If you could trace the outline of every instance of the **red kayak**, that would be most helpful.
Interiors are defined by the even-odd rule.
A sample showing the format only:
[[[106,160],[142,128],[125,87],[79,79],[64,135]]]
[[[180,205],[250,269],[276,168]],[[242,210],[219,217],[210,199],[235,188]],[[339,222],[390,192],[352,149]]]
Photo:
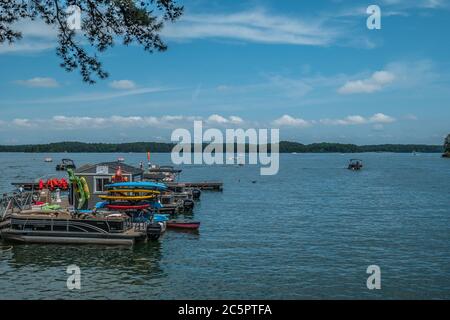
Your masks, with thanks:
[[[113,210],[141,210],[146,209],[150,207],[150,204],[134,205],[121,205],[108,204],[106,207]]]
[[[198,229],[200,226],[200,222],[191,221],[187,220],[188,221],[178,220],[170,220],[166,222],[167,226],[167,228],[189,229],[194,230],[194,229]]]

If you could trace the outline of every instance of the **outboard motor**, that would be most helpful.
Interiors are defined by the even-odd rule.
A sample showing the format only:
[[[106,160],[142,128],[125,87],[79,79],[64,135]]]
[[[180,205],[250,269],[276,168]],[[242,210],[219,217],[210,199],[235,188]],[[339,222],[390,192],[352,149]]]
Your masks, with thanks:
[[[156,240],[160,237],[162,232],[161,227],[162,226],[158,223],[152,223],[147,225],[147,235],[148,239],[152,240]]]
[[[193,189],[192,192],[193,199],[197,200],[200,199],[201,193],[200,189]]]
[[[195,204],[193,200],[188,199],[184,199],[186,200],[183,200],[183,209],[186,211],[192,211],[194,207]]]

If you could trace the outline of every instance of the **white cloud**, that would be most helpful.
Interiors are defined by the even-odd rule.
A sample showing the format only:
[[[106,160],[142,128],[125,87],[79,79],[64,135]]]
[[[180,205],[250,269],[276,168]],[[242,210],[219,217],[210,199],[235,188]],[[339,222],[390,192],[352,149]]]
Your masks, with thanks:
[[[211,115],[208,119],[209,122],[215,122],[220,124],[227,123],[228,121],[227,119],[222,116],[215,114],[213,115]]]
[[[236,116],[230,116],[229,118],[231,123],[238,124],[240,124],[244,122],[245,121],[241,118]]]
[[[368,121],[367,119],[361,116],[357,115],[353,115],[351,116],[347,116],[346,118],[342,119],[321,119],[319,122],[326,125],[358,125],[367,123]]]
[[[25,19],[12,25],[13,30],[18,31],[22,33],[23,38],[12,44],[4,43],[0,45],[0,54],[17,53],[29,53],[38,52],[50,49],[55,48],[57,43],[57,34],[56,29],[46,24],[41,20],[38,19],[33,21],[28,19]]]
[[[56,116],[48,120],[38,120],[39,122],[53,124],[55,128],[75,129],[84,128],[93,128],[97,129],[102,128],[121,127],[125,128],[134,127],[140,127],[140,128],[153,126],[158,127],[163,126],[170,121],[164,121],[160,118],[149,116],[150,117],[134,116],[122,116],[114,115],[109,117],[78,117]]]
[[[341,94],[371,93],[379,91],[387,87],[397,90],[408,90],[413,89],[418,90],[437,83],[443,77],[437,72],[433,61],[429,60],[418,60],[414,61],[408,61],[392,62],[388,64],[380,71],[375,72],[370,75],[361,75],[345,76],[335,79],[345,83],[338,88],[337,92]]]
[[[89,94],[81,94],[48,98],[29,100],[2,101],[2,103],[7,104],[57,104],[74,103],[91,102],[108,100],[131,96],[158,93],[176,90],[177,89],[169,88],[148,87],[146,88],[140,88],[136,89],[119,91],[109,92],[101,92]]]
[[[395,118],[392,117],[384,114],[382,113],[378,113],[374,115],[369,119],[369,122],[374,123],[391,123],[396,121]]]
[[[207,120],[207,122],[211,123],[224,124],[241,124],[245,121],[243,119],[237,116],[231,116],[228,118],[226,118],[222,116],[217,114],[212,114],[214,115],[209,116]]]
[[[184,117],[182,116],[174,116],[166,115],[168,116],[163,116],[162,119],[166,121],[180,121],[184,119]]]
[[[3,43],[5,44],[0,45],[0,54],[17,53],[29,53],[38,52],[54,48],[56,43],[46,41],[26,40],[22,40],[13,44],[9,44]]]
[[[368,118],[358,115],[347,116],[346,118],[342,119],[322,119],[318,121],[325,125],[341,125],[346,126],[351,125],[374,124],[386,124],[391,123],[396,121],[396,119],[390,116],[386,115],[382,113],[378,113]]]
[[[404,89],[409,89],[414,88],[419,89],[424,88],[429,85],[435,83],[441,77],[434,64],[433,61],[424,59],[424,60],[409,61],[395,62],[390,63],[384,68],[389,72],[395,75],[395,86]]]
[[[20,21],[13,24],[12,28],[17,31],[21,32],[23,37],[43,38],[50,39],[55,39],[56,41],[57,35],[57,27],[53,26],[47,24],[43,21],[39,19],[33,20],[25,19]]]
[[[134,89],[136,88],[136,84],[133,81],[129,80],[114,80],[116,81],[112,81],[109,85],[111,85],[109,86],[115,89],[126,90]]]
[[[405,10],[418,9],[424,8],[431,9],[448,8],[449,4],[447,0],[383,0],[384,4],[383,5],[393,6],[393,7]]]
[[[106,119],[104,118],[79,117],[54,116],[49,122],[54,122],[55,127],[60,127],[70,129],[75,127],[86,128],[90,127],[91,128],[96,128],[104,126],[106,124],[108,124]]]
[[[12,122],[13,125],[18,127],[29,128],[35,126],[35,123],[28,119],[15,118]]]
[[[184,126],[192,126],[193,121],[198,120],[203,120],[203,118],[198,116],[166,115],[160,117],[150,116],[125,116],[113,115],[109,117],[72,116],[58,115],[47,119],[15,119],[9,122],[4,122],[4,126],[15,128],[47,128],[50,130],[97,129],[114,128],[166,128]],[[245,122],[241,117],[233,116],[226,118],[216,114],[207,118],[207,122],[213,122],[221,124],[241,124]]]
[[[18,80],[14,82],[18,84],[29,87],[50,88],[54,88],[59,86],[59,84],[55,79],[47,77],[36,77],[31,79],[25,80]]]
[[[249,11],[229,14],[187,14],[174,24],[166,25],[163,31],[163,35],[168,38],[181,40],[204,39],[211,38],[234,39],[245,41],[270,44],[313,45],[327,45],[334,41],[337,33],[333,28],[325,28],[321,23],[320,18],[316,21],[277,15],[260,10]]]
[[[448,3],[445,1],[447,0],[424,0],[422,3],[423,7],[432,9],[446,7],[448,6]]]
[[[273,121],[273,125],[280,127],[284,126],[299,127],[303,128],[308,127],[312,124],[311,123],[303,119],[299,118],[295,118],[289,115],[283,115],[283,116]]]
[[[44,119],[40,118],[34,119],[18,118],[8,122],[6,121],[0,122],[6,128],[28,128],[33,129],[48,128],[48,130],[66,130],[118,128],[164,128],[191,127],[194,120],[203,120],[207,126],[220,125],[243,125],[248,123],[238,116],[233,116],[225,117],[218,114],[214,114],[208,117],[176,115],[164,115],[159,117],[153,116],[128,116],[114,115],[107,117],[75,116],[67,116],[59,115]],[[395,122],[396,119],[382,113],[377,113],[369,117],[365,117],[358,115],[353,115],[340,119],[305,120],[301,118],[296,118],[286,114],[279,118],[272,121],[271,125],[279,127],[307,128],[317,124],[346,126],[353,125],[374,125],[374,128],[382,128],[376,125],[383,125]],[[253,124],[258,127],[262,124]],[[264,124],[265,127],[270,124]]]
[[[339,103],[346,94],[365,92],[374,92],[388,87],[391,91],[408,90],[412,89],[416,90],[425,89],[431,85],[439,85],[439,80],[444,79],[438,72],[432,61],[428,60],[416,60],[414,61],[408,61],[392,62],[385,65],[381,71],[373,72],[360,72],[352,75],[343,73],[325,75],[313,70],[307,74],[288,72],[276,73],[261,73],[260,75],[265,81],[244,84],[222,85],[214,87],[214,91],[219,93],[224,92],[230,95],[246,94],[251,93],[263,96],[270,94],[276,98],[280,97],[290,99],[297,105],[307,105],[323,103]],[[343,95],[335,95],[319,94],[320,90],[328,90],[341,93]],[[307,100],[298,98],[310,95],[317,97]]]
[[[338,92],[341,94],[369,93],[373,93],[374,92],[379,91],[389,84],[393,82],[396,76],[392,73],[387,71],[377,71],[372,74],[369,78],[358,80],[351,81],[347,81],[343,86],[338,89]]]

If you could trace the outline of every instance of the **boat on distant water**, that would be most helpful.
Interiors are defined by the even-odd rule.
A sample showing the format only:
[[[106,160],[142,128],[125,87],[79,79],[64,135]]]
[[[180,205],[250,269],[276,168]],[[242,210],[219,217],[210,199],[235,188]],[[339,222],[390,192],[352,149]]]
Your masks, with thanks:
[[[117,161],[122,163],[125,162],[125,158],[123,157],[119,157],[117,160]]]
[[[160,166],[152,163],[147,171],[144,172],[143,177],[143,181],[147,181],[162,182],[168,185],[173,184],[177,184],[180,177],[182,171],[181,169],[177,169],[172,166]],[[218,181],[202,181],[200,182],[183,182],[181,183],[185,188],[190,189],[206,190],[217,191],[223,191],[223,183]],[[194,199],[201,195],[196,191],[197,195],[194,195]]]
[[[60,163],[56,166],[56,170],[59,171],[67,171],[67,169],[76,169],[76,167],[74,161],[70,159],[62,159]]]
[[[444,142],[444,152],[442,156],[444,158],[450,158],[450,133],[446,138]]]
[[[161,166],[154,164],[153,163],[145,173],[144,171],[144,180],[150,181],[161,182],[173,182],[178,179],[179,176],[182,170],[180,169],[176,169],[172,166]]]
[[[51,163],[49,162],[53,162],[53,159],[50,157],[48,157],[44,159],[44,162]]]
[[[351,159],[349,162],[348,168],[349,170],[358,171],[362,169],[363,167],[363,165],[362,160],[358,159]]]

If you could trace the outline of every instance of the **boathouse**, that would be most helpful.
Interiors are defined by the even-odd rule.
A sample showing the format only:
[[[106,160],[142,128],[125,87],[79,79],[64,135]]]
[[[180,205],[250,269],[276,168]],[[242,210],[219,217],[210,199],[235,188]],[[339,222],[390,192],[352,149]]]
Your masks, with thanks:
[[[127,178],[127,181],[133,182],[136,181],[142,181],[144,171],[140,169],[117,161],[115,162],[105,162],[97,164],[87,164],[80,167],[75,170],[74,175],[80,177],[84,177],[88,184],[91,196],[87,205],[87,208],[93,208],[97,202],[103,201],[99,197],[99,195],[105,194],[105,186],[111,183],[112,178],[120,167],[122,172],[122,176]]]

